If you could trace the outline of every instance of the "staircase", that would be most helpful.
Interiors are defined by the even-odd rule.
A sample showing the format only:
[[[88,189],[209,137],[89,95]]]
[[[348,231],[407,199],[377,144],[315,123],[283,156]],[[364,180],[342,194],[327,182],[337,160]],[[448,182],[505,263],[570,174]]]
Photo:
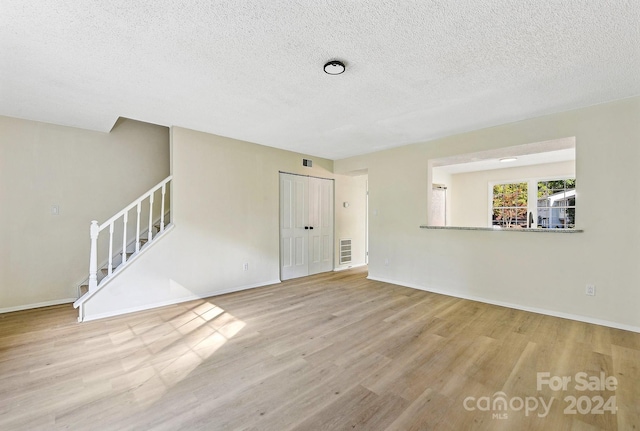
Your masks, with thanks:
[[[106,279],[109,274],[108,271],[108,262],[102,262],[99,266],[99,270],[97,273],[98,286],[101,286],[101,282]],[[113,266],[111,275],[115,275],[122,268],[121,266],[123,262],[122,255],[122,251],[112,257],[112,263]],[[77,297],[80,298],[89,291],[89,278],[86,278],[78,287],[78,293]],[[141,234],[140,241],[140,250],[143,250],[148,241],[146,231]],[[126,262],[129,262],[136,252],[131,250],[133,242],[127,246],[127,251]],[[160,226],[159,223],[154,224],[154,237],[160,232]],[[165,214],[166,219],[169,217],[169,213]]]
[[[83,321],[83,304],[113,279],[173,227],[169,205],[171,176],[169,176],[105,222],[100,224],[95,220],[90,223],[90,237],[91,243],[89,267],[89,277],[83,282],[78,285],[78,299],[74,303],[74,307],[79,309],[79,321]]]

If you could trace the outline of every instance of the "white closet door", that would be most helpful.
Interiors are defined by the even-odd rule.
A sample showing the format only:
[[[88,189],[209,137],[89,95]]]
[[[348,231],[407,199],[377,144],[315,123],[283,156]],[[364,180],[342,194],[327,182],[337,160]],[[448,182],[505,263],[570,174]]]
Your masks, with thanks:
[[[308,251],[309,247],[308,236],[308,217],[309,213],[308,204],[308,177],[285,174],[280,174],[280,203],[281,267],[281,276],[284,280],[308,275]]]
[[[280,219],[281,253],[281,278],[284,280],[333,270],[333,235],[334,206],[333,199],[334,185],[332,180],[280,173]]]
[[[334,217],[333,204],[333,181],[324,179],[309,177],[309,275],[333,270],[333,221]]]

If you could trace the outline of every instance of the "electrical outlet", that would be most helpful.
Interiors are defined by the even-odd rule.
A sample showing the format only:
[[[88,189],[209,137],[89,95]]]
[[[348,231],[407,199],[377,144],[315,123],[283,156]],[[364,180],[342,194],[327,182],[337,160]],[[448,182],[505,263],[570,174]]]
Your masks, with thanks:
[[[596,288],[595,285],[591,284],[587,284],[586,286],[585,293],[586,295],[591,296],[595,296],[596,292]]]
[[[248,271],[249,267],[249,263],[245,262],[243,265],[243,271]]]

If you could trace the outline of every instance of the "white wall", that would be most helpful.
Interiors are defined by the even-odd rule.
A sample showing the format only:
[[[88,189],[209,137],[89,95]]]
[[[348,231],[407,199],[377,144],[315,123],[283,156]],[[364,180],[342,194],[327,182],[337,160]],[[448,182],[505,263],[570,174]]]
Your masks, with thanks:
[[[335,265],[336,269],[345,269],[352,266],[363,265],[365,262],[366,208],[366,187],[367,175],[349,176],[336,175],[337,184],[335,196],[336,227],[335,229],[336,243],[342,238],[348,238],[352,239],[352,262],[347,264],[339,265],[339,249],[336,249],[335,258]],[[348,202],[349,206],[345,209],[344,202]]]
[[[335,194],[339,199],[355,203],[349,210],[365,212],[359,203],[359,180],[348,176],[334,176],[332,161],[180,128],[172,128],[173,218],[175,228],[112,281],[85,303],[85,317],[89,319],[201,297],[278,282],[280,274],[279,249],[279,171],[336,179]],[[358,238],[362,229],[351,211],[342,211],[337,208],[335,221],[336,243],[342,235]],[[313,159],[313,169],[302,166],[302,158]],[[243,271],[244,262],[249,263],[249,271]]]
[[[640,258],[640,230],[633,221],[640,212],[640,171],[637,167],[640,155],[640,97],[619,101],[457,135],[433,141],[336,161],[333,168],[339,173],[368,168],[369,184],[369,273],[372,278],[463,297],[467,297],[553,313],[640,331],[640,278],[638,262]],[[577,213],[583,233],[568,234],[420,229],[426,223],[427,203],[424,197],[430,184],[427,177],[427,160],[467,153],[567,137],[576,136]],[[625,215],[623,222],[611,217],[611,208],[602,204],[604,198],[616,205],[616,213]],[[586,283],[596,284],[598,294],[592,298],[584,294]],[[542,261],[559,263],[543,265]]]
[[[451,176],[452,187],[457,192],[451,196],[451,226],[489,227],[490,199],[489,183],[508,182],[539,178],[550,179],[575,176],[575,165],[573,161],[508,168],[457,174]],[[579,218],[581,214],[577,212],[575,217]]]
[[[104,221],[169,174],[169,128],[123,119],[119,120],[109,134],[0,116],[0,312],[74,300],[77,294],[77,284],[88,277],[89,243],[89,226],[92,219]],[[59,205],[60,214],[55,216],[51,214],[51,205]]]

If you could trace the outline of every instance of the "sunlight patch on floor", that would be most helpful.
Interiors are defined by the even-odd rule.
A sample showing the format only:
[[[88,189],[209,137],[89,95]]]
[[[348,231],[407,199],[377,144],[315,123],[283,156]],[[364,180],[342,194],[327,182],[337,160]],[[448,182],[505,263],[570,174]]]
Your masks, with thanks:
[[[141,345],[132,354],[121,360],[121,366],[126,373],[113,380],[114,386],[135,387],[130,393],[139,407],[146,408],[158,400],[170,389],[187,377],[201,364],[244,328],[247,324],[209,301],[205,301],[165,321],[153,319],[134,325],[112,337],[112,342],[116,345]]]

